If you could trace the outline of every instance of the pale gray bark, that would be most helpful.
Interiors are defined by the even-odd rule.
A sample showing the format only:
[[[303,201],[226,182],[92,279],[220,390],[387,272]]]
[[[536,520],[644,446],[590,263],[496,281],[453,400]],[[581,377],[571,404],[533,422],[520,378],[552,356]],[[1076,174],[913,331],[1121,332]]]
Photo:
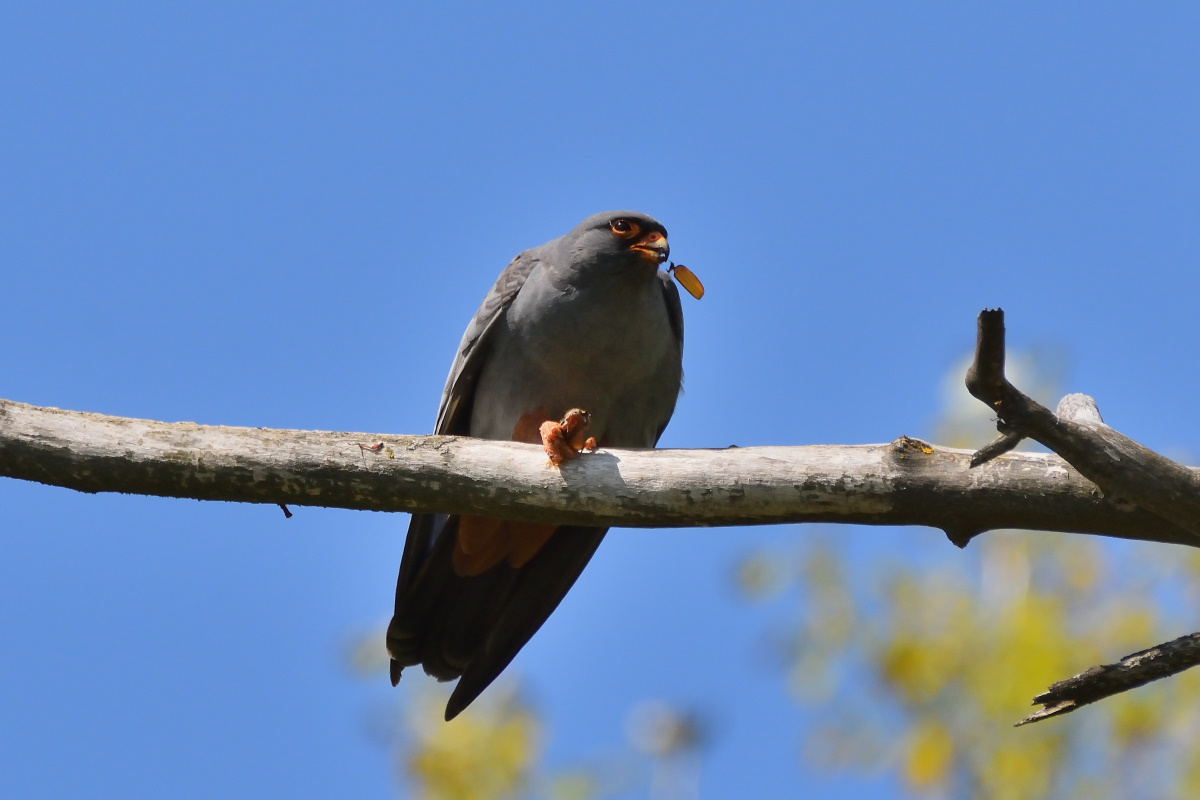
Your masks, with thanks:
[[[0,401],[0,475],[90,492],[117,492],[199,499],[389,511],[466,512],[533,521],[642,527],[669,527],[811,522],[933,526],[945,530],[960,546],[984,529],[1017,528],[1076,532],[1171,543],[1195,543],[1189,532],[1125,503],[1103,498],[1093,485],[1054,454],[1010,453],[982,467],[968,469],[970,452],[932,446],[904,436],[889,445],[761,447],[708,450],[602,450],[553,469],[538,446],[450,437],[240,428],[130,419]]]

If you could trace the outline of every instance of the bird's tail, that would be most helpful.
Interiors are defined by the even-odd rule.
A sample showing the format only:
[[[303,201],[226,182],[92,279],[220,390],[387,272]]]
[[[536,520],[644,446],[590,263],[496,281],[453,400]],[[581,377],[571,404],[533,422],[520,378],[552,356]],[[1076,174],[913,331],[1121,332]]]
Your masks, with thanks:
[[[461,712],[496,678],[550,615],[581,573],[603,537],[607,529],[561,527],[529,561],[519,568],[503,562],[476,576],[458,575],[453,564],[459,517],[415,514],[411,521],[397,588],[396,610],[387,632],[387,646],[391,657],[390,672],[393,685],[397,684],[405,667],[421,664],[427,673],[439,680],[460,679],[445,710],[448,721]]]

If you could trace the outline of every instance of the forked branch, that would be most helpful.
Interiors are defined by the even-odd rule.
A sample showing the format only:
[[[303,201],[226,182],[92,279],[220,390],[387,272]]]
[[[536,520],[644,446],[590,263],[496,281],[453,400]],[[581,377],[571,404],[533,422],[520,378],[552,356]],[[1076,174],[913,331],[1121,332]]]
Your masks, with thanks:
[[[1020,392],[1004,377],[1005,337],[1002,309],[980,312],[975,360],[967,374],[966,385],[971,394],[992,408],[999,418],[1000,439],[977,453],[972,465],[984,463],[1028,436],[1054,451],[1109,495],[1131,502],[1192,533],[1200,544],[1200,478],[1196,471],[1172,461],[1105,425],[1092,398],[1081,394],[1066,395],[1055,413]]]
[[[1188,531],[1195,541],[1200,541],[1200,483],[1196,471],[1168,459],[1105,425],[1093,398],[1075,393],[1062,398],[1055,413],[1020,392],[1005,377],[1005,333],[1002,309],[985,310],[979,315],[976,354],[966,379],[967,389],[996,412],[1001,437],[972,456],[972,466],[983,464],[1012,449],[1023,437],[1033,438],[1054,451],[1118,503],[1132,505]],[[1016,724],[1021,725],[1064,714],[1077,708],[1179,672],[1200,664],[1200,632],[1130,655],[1115,664],[1095,666],[1071,678],[1053,684],[1050,689],[1033,700],[1044,707]]]

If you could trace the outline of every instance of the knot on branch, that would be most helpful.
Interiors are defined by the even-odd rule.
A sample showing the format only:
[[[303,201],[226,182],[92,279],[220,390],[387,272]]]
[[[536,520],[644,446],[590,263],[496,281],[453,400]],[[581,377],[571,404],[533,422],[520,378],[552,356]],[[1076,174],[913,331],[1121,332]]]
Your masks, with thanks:
[[[890,449],[893,456],[898,459],[902,460],[906,458],[922,455],[930,455],[934,453],[933,446],[921,440],[907,436],[901,436],[890,444]]]

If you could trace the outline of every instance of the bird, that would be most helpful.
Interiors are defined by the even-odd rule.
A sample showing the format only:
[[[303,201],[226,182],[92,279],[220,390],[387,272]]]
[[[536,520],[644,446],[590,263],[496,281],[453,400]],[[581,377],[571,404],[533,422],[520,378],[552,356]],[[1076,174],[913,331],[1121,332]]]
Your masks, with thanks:
[[[663,265],[670,254],[666,228],[651,216],[631,210],[590,215],[566,234],[517,255],[502,272],[465,330],[443,390],[434,433],[542,444],[555,467],[587,447],[655,447],[672,415],[682,386],[683,314],[679,293]],[[500,674],[558,606],[602,542],[608,528],[527,523],[470,515],[412,514],[398,574],[394,615],[386,632],[392,685],[397,685],[405,668],[419,665],[438,681],[458,680],[444,711],[448,722],[470,705]]]

